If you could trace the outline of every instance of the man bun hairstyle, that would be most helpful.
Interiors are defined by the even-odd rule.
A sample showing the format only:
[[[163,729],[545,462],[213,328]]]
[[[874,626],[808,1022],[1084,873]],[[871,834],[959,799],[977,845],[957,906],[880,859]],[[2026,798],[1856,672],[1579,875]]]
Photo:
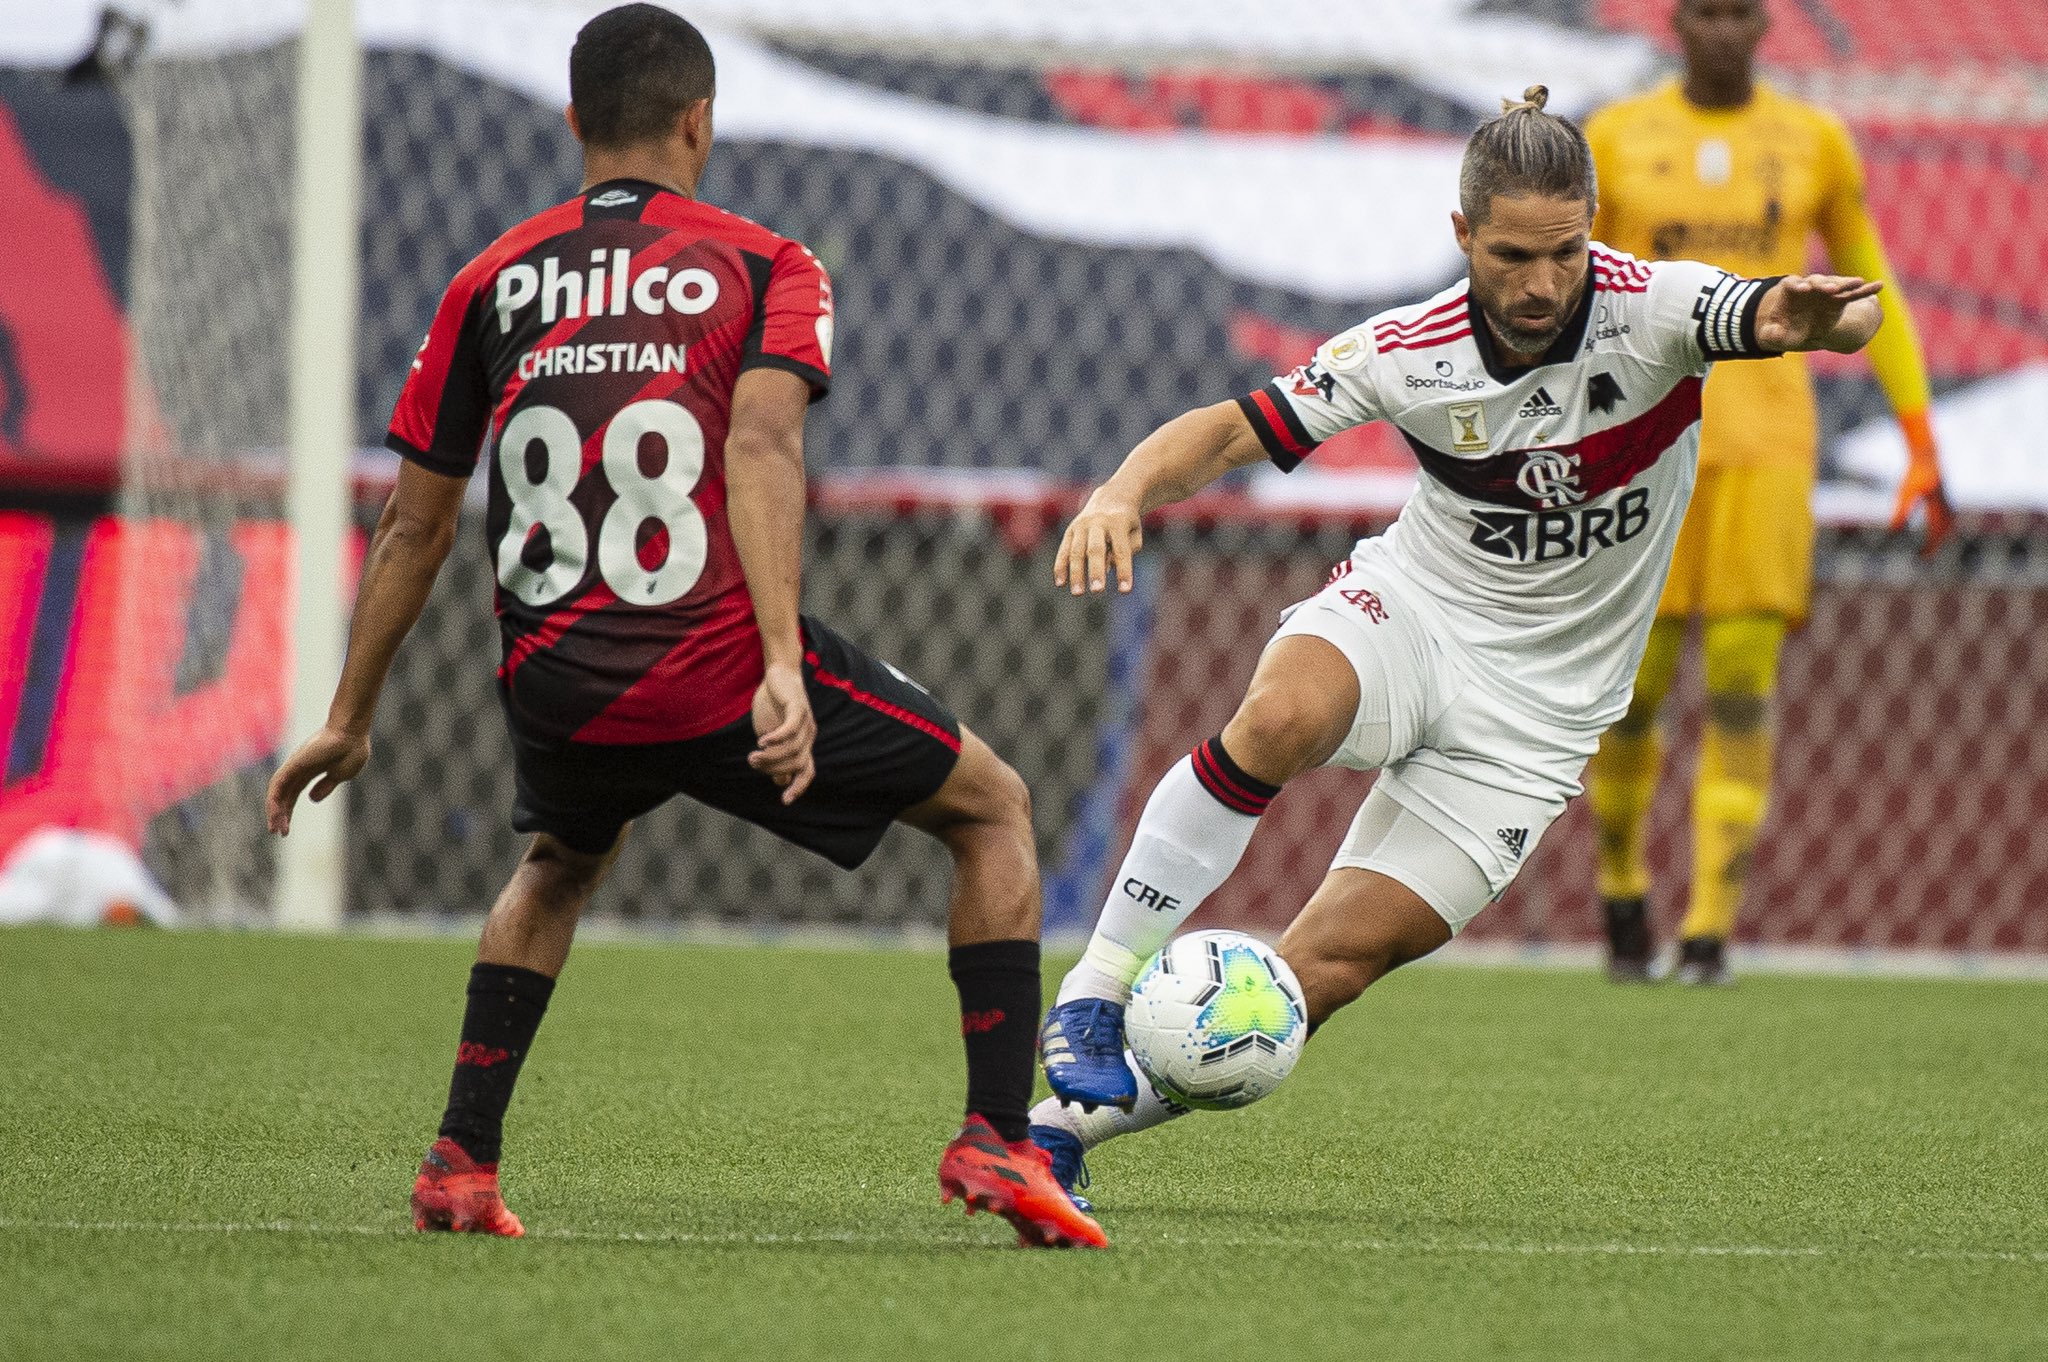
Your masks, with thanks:
[[[1529,86],[1520,101],[1503,100],[1502,114],[1482,124],[1469,140],[1462,159],[1459,188],[1460,208],[1467,221],[1476,226],[1487,221],[1493,197],[1539,196],[1584,200],[1590,213],[1598,195],[1592,153],[1581,130],[1570,120],[1545,112],[1549,91],[1541,84]]]
[[[688,106],[715,93],[715,71],[710,49],[700,30],[676,13],[653,4],[633,3],[612,8],[591,19],[578,33],[569,58],[571,99],[585,145],[615,150],[668,136]]]

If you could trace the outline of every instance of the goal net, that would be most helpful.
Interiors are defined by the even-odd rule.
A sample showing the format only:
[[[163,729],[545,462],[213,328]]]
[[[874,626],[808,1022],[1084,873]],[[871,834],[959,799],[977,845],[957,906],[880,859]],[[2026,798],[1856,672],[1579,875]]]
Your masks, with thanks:
[[[1048,551],[1077,494],[1166,416],[1246,391],[1364,314],[1453,280],[1461,264],[1445,224],[1461,139],[1500,97],[1542,79],[1576,113],[1658,76],[1660,9],[1617,1],[1345,0],[1305,14],[1206,0],[1089,6],[709,0],[682,8],[708,30],[720,63],[719,136],[701,195],[811,244],[833,274],[840,322],[833,397],[814,411],[806,606],[942,694],[1032,784],[1053,926],[1085,927],[1152,780],[1227,718],[1276,615],[1397,507],[1415,471],[1398,445],[1371,430],[1329,445],[1308,475],[1251,477],[1164,526],[1132,598],[1078,603],[1051,587]],[[2048,952],[2048,738],[2048,545],[2037,518],[2048,484],[2026,442],[2048,393],[2048,258],[2032,226],[2048,207],[2048,17],[2012,0],[1997,48],[1978,52],[1975,26],[1892,43],[1895,6],[1836,0],[1837,31],[1767,52],[1783,85],[1837,101],[1867,154],[1873,204],[1926,336],[1966,531],[1931,564],[1876,529],[1902,456],[1873,381],[1852,361],[1819,371],[1827,433],[1819,597],[1785,664],[1779,785],[1744,933],[1779,945]],[[121,680],[108,752],[124,819],[175,896],[205,916],[261,915],[276,873],[259,803],[282,723],[289,539],[281,527],[290,209],[294,104],[293,26],[256,0],[134,3],[135,29],[102,50],[133,137],[133,420],[120,526],[101,529],[117,606],[98,664]],[[368,530],[393,465],[374,448],[441,288],[496,233],[578,187],[578,153],[561,120],[568,42],[597,4],[355,0],[364,56],[358,358],[359,530]],[[490,572],[475,514],[386,690],[371,766],[348,792],[347,907],[352,917],[470,915],[486,908],[515,859],[508,752],[496,706]],[[943,922],[947,867],[934,845],[897,832],[862,872],[844,876],[750,828],[679,802],[642,821],[600,907],[643,922],[927,929]],[[1367,778],[1321,772],[1286,791],[1210,916],[1277,930],[1312,890]],[[1583,941],[1595,930],[1589,829],[1575,806],[1474,936],[1534,942]],[[1654,817],[1663,914],[1684,896],[1684,781],[1670,780]]]

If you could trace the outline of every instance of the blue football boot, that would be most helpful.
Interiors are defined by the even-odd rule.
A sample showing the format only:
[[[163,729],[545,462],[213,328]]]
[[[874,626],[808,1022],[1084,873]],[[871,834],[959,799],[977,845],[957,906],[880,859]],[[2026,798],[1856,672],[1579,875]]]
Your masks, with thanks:
[[[1064,1103],[1079,1103],[1086,1112],[1098,1106],[1113,1106],[1129,1112],[1138,1098],[1137,1080],[1124,1061],[1124,1005],[1097,998],[1080,998],[1051,1008],[1039,1036],[1040,1057],[1052,1092]]]
[[[1029,1139],[1050,1156],[1052,1176],[1066,1192],[1076,1208],[1084,1213],[1092,1213],[1094,1208],[1089,1200],[1079,1194],[1079,1189],[1087,1187],[1090,1181],[1082,1144],[1077,1136],[1058,1126],[1034,1124],[1028,1130]]]

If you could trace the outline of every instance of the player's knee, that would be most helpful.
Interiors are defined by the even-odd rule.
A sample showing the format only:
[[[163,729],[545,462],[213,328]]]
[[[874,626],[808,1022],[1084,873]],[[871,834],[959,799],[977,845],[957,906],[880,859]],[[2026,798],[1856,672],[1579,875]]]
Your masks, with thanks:
[[[555,838],[543,834],[535,838],[522,858],[521,873],[531,883],[529,897],[535,906],[547,910],[579,912],[601,882],[612,858],[609,853],[591,854],[578,851]]]
[[[1029,838],[1032,824],[1032,802],[1028,786],[1019,773],[990,750],[982,746],[970,778],[959,785],[945,821],[948,826],[972,826],[999,829]]]
[[[1326,760],[1341,742],[1343,735],[1319,698],[1277,686],[1256,686],[1223,732],[1224,748],[1244,771],[1271,784],[1279,785]]]
[[[1787,622],[1778,616],[1748,615],[1708,621],[1703,638],[1703,668],[1706,687],[1707,719],[1725,731],[1741,734],[1753,733],[1767,726]]]
[[[1032,796],[1022,775],[983,746],[969,778],[951,783],[943,806],[935,808],[919,824],[946,844],[955,856],[998,848],[1035,863]]]
[[[990,809],[991,820],[1023,836],[1027,842],[1032,838],[1033,806],[1029,786],[1013,767],[999,760],[995,764],[996,773],[991,782]]]

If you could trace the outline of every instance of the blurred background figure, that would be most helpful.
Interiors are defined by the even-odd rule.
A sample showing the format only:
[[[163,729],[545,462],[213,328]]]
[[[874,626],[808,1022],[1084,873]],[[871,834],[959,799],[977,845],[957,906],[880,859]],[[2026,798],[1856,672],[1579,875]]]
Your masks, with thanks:
[[[1693,870],[1690,907],[1680,927],[1674,973],[1682,983],[1731,983],[1726,954],[1770,796],[1778,659],[1787,630],[1805,620],[1811,596],[1819,421],[1805,358],[1792,354],[1768,363],[1717,366],[1707,383],[1699,479],[1627,716],[1606,734],[1586,781],[1598,828],[1598,887],[1606,922],[1609,975],[1620,982],[1650,979],[1654,944],[1649,912],[1648,816],[1663,757],[1657,719],[1677,675],[1691,620],[1700,619],[1706,708],[1692,800]],[[1586,123],[1600,179],[1595,239],[1646,258],[1696,258],[1751,277],[1803,272],[1816,234],[1834,271],[1885,281],[1886,322],[1867,352],[1879,382],[1897,415],[1912,457],[1891,522],[1897,530],[1921,506],[1929,551],[1947,534],[1950,520],[1929,413],[1930,389],[1911,312],[1864,205],[1864,175],[1850,134],[1834,116],[1758,81],[1755,58],[1771,22],[1765,0],[1678,0],[1672,20],[1683,54],[1683,73],[1646,94],[1607,106]]]

